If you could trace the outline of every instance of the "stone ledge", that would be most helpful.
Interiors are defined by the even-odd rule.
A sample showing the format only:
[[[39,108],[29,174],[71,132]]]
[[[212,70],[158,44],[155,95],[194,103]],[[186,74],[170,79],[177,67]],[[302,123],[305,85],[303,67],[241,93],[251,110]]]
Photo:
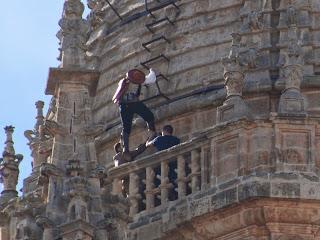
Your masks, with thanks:
[[[48,95],[55,95],[59,84],[63,83],[67,83],[76,84],[74,85],[82,84],[88,86],[89,90],[90,96],[94,96],[97,87],[98,81],[100,74],[99,72],[93,70],[79,69],[54,68],[53,68],[50,68],[45,93]]]

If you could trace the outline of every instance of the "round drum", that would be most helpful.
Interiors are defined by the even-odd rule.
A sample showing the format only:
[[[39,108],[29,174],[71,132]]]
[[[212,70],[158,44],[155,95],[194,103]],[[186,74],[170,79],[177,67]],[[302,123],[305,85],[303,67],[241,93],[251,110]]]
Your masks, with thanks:
[[[130,82],[136,84],[140,84],[144,83],[145,79],[145,74],[141,71],[137,69],[132,69],[128,71],[126,75]]]

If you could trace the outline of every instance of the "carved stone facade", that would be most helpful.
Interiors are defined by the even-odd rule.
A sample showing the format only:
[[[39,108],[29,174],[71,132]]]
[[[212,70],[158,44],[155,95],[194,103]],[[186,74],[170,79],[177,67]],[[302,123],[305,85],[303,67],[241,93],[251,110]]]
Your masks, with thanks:
[[[0,163],[0,179],[4,187],[0,197],[0,240],[103,240],[107,239],[140,240],[164,239],[169,240],[244,240],[315,240],[320,239],[320,59],[320,5],[318,0],[245,0],[115,1],[87,0],[90,11],[86,19],[82,16],[85,4],[78,0],[65,0],[59,33],[61,65],[57,68],[50,68],[46,91],[52,98],[47,113],[43,112],[44,102],[36,102],[36,121],[34,129],[25,131],[32,158],[32,173],[24,182],[21,197],[16,190],[21,155],[15,153],[12,136],[14,127],[5,127],[7,138]],[[133,161],[114,167],[114,143],[119,142],[120,128],[118,107],[111,99],[120,79],[131,67],[145,71],[151,67],[158,73],[157,84],[142,88],[142,97],[155,115],[158,131],[164,124],[171,124],[181,141],[178,146],[159,152],[149,149]],[[139,118],[134,121],[130,144],[136,147],[147,139],[144,123]]]

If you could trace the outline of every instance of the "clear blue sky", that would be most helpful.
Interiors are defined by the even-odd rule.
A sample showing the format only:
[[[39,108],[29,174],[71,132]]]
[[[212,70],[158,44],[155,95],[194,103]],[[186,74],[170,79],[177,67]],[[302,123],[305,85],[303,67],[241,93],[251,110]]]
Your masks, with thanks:
[[[0,48],[1,52],[0,63],[0,81],[1,85],[0,104],[0,154],[2,154],[5,138],[3,127],[7,125],[11,125],[15,126],[14,139],[16,153],[20,153],[24,155],[24,159],[20,166],[20,177],[17,191],[22,187],[21,181],[31,173],[31,158],[29,148],[23,132],[28,129],[32,129],[35,123],[36,109],[34,104],[37,100],[41,100],[45,101],[45,110],[50,99],[44,93],[49,67],[56,67],[60,63],[55,59],[58,55],[58,40],[55,35],[59,29],[58,22],[61,17],[64,0],[51,0],[47,1],[33,0],[24,1],[22,0],[11,0],[1,2],[2,9],[0,17]],[[0,183],[0,191],[2,191],[2,186]]]

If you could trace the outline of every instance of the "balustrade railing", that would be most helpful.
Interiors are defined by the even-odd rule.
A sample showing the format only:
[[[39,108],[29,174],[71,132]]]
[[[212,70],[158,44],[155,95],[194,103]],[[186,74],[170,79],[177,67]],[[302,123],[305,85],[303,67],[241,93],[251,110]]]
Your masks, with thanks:
[[[129,199],[130,203],[130,217],[138,213],[146,210],[148,211],[156,207],[166,205],[169,201],[173,201],[184,198],[188,195],[201,190],[202,186],[206,184],[202,182],[209,178],[203,175],[207,173],[204,169],[207,154],[202,154],[208,149],[209,141],[206,137],[199,137],[163,151],[144,157],[133,162],[129,163],[110,169],[108,174],[109,178],[112,182],[113,190],[113,194],[122,196]]]

